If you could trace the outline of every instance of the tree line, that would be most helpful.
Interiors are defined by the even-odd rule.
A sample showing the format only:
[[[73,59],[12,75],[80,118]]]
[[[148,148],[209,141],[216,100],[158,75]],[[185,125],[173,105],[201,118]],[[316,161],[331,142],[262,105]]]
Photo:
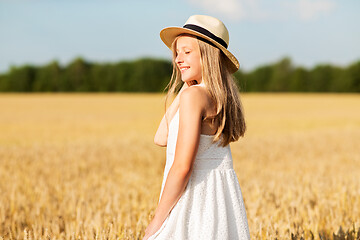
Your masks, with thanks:
[[[9,71],[0,75],[0,92],[163,92],[170,79],[172,71],[171,61],[160,59],[144,58],[131,61],[122,61],[115,63],[95,63],[87,61],[82,58],[78,57],[66,66],[62,67],[57,61],[53,61],[43,66],[24,65],[22,66],[12,66]],[[327,64],[320,64],[310,69],[293,65],[290,58],[286,57],[277,62],[266,65],[262,65],[251,71],[247,72],[240,70],[234,74],[237,84],[242,92],[360,92],[360,60],[345,67],[334,66]]]

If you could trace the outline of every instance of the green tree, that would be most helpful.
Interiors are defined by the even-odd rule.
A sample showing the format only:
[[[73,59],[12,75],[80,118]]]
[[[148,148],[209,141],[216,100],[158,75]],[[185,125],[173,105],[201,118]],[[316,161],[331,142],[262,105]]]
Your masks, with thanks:
[[[169,81],[172,70],[171,64],[168,63],[161,60],[157,60],[151,59],[145,58],[147,59],[141,59],[134,62],[133,63],[130,69],[132,72],[128,80],[128,86],[130,91],[145,92],[147,91],[152,92],[156,92],[164,89],[164,82]]]
[[[272,72],[270,80],[268,84],[268,90],[273,91],[287,91],[289,87],[291,75],[293,71],[293,67],[290,58],[286,57],[274,64],[272,68]]]
[[[52,62],[45,66],[38,69],[36,77],[34,82],[33,83],[32,90],[37,92],[40,91],[52,92],[56,92],[60,90],[61,74],[62,74],[61,69],[57,61],[52,61]]]
[[[164,91],[170,79],[172,71],[172,64],[168,60],[145,58],[132,61],[123,61],[115,63],[90,63],[78,57],[65,67],[60,67],[58,61],[53,61],[44,66],[36,67],[29,65],[19,66],[21,67],[12,66],[8,72],[0,75],[0,91],[22,92],[39,91],[55,92],[74,91],[82,91],[87,92],[91,91],[110,92],[116,91],[121,92],[160,92]],[[319,65],[309,70],[302,67],[293,67],[290,58],[286,57],[273,64],[263,65],[250,72],[237,71],[234,75],[236,83],[241,91],[247,92],[282,91],[321,92],[360,92],[360,60],[345,68],[326,64]]]
[[[80,91],[89,91],[91,88],[89,83],[90,81],[90,72],[91,64],[87,62],[85,62],[82,58],[78,57],[65,68],[61,86],[60,87],[61,90]]]
[[[131,83],[132,79],[133,70],[132,63],[127,61],[126,61],[116,64],[115,66],[114,73],[115,71],[116,83],[115,90],[118,91],[132,91],[133,87]]]
[[[310,78],[309,73],[306,69],[302,67],[297,67],[293,72],[289,80],[288,91],[291,91],[304,92],[308,91],[308,83]]]
[[[272,66],[268,65],[264,65],[257,68],[253,71],[245,75],[245,81],[246,89],[244,90],[251,92],[255,91],[260,92],[269,90],[268,86],[272,73]]]
[[[347,92],[351,91],[352,79],[346,70],[342,68],[333,66],[331,70],[331,81],[329,84],[328,91],[333,92]]]
[[[247,85],[246,78],[246,74],[243,73],[243,71],[239,70],[238,71],[234,73],[234,78],[236,83],[238,87],[240,92],[244,92],[247,91]]]
[[[28,92],[32,91],[32,85],[36,76],[36,69],[34,66],[28,65],[23,65],[25,66],[18,67],[12,66],[8,75],[7,78],[8,83],[7,83],[9,91]]]
[[[91,67],[90,71],[89,76],[90,74],[89,89],[90,91],[109,92],[115,91],[116,85],[116,75],[114,71],[115,67],[111,64],[95,64]]]
[[[311,79],[309,83],[309,90],[315,92],[325,92],[329,90],[329,87],[333,81],[333,70],[331,65],[319,65],[310,71],[311,75]]]
[[[346,70],[347,75],[351,82],[351,86],[349,90],[351,92],[360,92],[360,61],[359,61],[350,65]]]

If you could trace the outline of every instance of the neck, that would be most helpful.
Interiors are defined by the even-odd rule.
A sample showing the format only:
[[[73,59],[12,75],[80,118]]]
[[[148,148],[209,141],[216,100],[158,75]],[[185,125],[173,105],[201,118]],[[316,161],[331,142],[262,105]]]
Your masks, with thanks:
[[[197,85],[199,83],[195,80],[191,80],[191,81],[186,82],[189,87],[193,85]]]

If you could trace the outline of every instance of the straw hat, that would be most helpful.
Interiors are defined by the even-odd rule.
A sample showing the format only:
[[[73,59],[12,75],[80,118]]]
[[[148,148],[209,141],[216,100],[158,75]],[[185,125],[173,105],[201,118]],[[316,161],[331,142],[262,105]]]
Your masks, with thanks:
[[[231,52],[227,50],[229,43],[229,35],[228,31],[223,22],[216,18],[210,16],[202,15],[194,15],[190,16],[183,27],[168,27],[161,30],[160,35],[161,40],[165,43],[165,45],[171,49],[171,46],[175,38],[179,35],[185,33],[193,35],[200,37],[213,44],[221,50],[227,57],[231,72],[234,73],[239,69],[239,63],[235,56]]]

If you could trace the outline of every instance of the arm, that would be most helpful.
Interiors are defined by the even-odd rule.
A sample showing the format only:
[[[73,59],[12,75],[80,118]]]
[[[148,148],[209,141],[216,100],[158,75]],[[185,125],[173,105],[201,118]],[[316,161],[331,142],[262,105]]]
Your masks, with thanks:
[[[155,144],[163,147],[167,146],[168,128],[169,122],[167,122],[167,120],[171,120],[175,114],[179,106],[179,101],[181,93],[187,88],[188,88],[188,84],[184,83],[181,89],[176,97],[170,106],[167,110],[162,119],[156,133],[154,137],[154,142]]]
[[[201,99],[201,96],[198,88],[189,88],[183,92],[180,98],[179,127],[173,165],[170,169],[159,204],[155,212],[154,221],[161,224],[166,218],[181,196],[187,184],[191,174],[193,165],[197,152],[200,138],[201,128],[201,121],[203,113],[204,105]]]

